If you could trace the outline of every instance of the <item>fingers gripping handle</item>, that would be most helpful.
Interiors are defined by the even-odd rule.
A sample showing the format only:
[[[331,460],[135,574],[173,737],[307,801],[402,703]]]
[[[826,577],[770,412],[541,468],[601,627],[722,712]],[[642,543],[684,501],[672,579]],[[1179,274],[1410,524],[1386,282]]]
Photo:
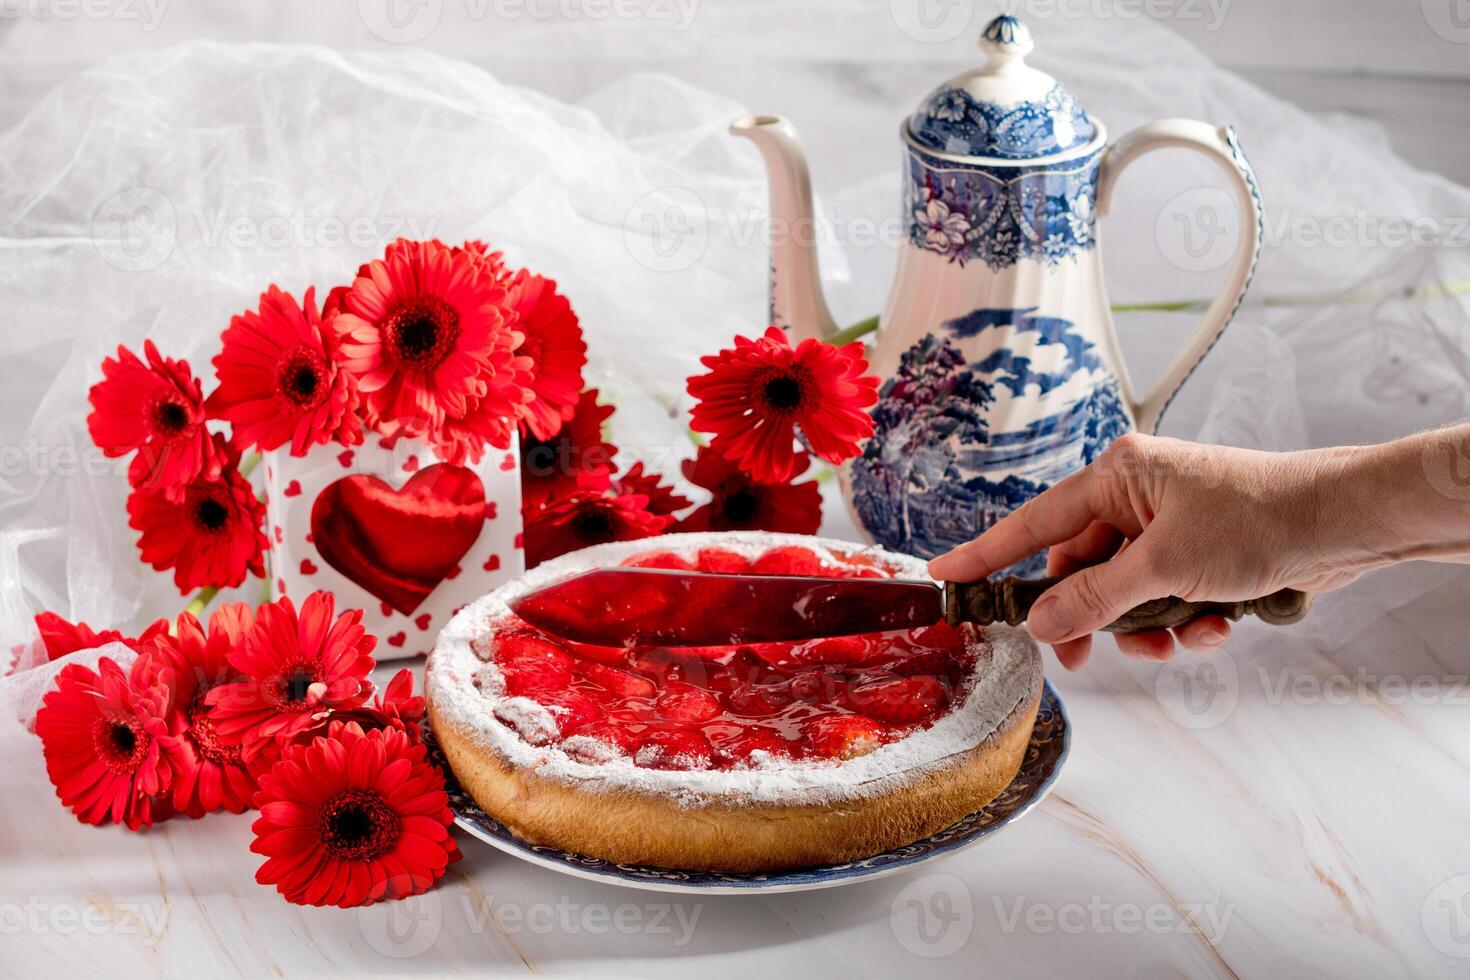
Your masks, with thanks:
[[[1195,602],[1175,597],[1150,600],[1131,609],[1103,629],[1109,632],[1131,632],[1175,628],[1206,616],[1217,615],[1233,621],[1250,614],[1271,625],[1286,625],[1298,622],[1306,616],[1312,604],[1312,594],[1293,589],[1283,589],[1258,599],[1228,602]],[[945,582],[946,621],[952,626],[965,622],[988,625],[999,622],[1017,627],[1024,622],[1037,599],[1063,577],[1027,579],[1012,576],[993,581],[987,580],[971,583]]]
[[[1172,361],[1147,395],[1138,402],[1125,377],[1126,394],[1138,431],[1152,434],[1176,393],[1233,319],[1253,276],[1264,236],[1264,217],[1259,186],[1231,127],[1215,127],[1197,120],[1165,119],[1134,129],[1108,148],[1101,163],[1097,195],[1097,214],[1107,215],[1118,176],[1132,161],[1153,150],[1168,147],[1195,149],[1216,161],[1227,176],[1235,196],[1241,231],[1228,277],[1219,295],[1211,302],[1198,329]]]

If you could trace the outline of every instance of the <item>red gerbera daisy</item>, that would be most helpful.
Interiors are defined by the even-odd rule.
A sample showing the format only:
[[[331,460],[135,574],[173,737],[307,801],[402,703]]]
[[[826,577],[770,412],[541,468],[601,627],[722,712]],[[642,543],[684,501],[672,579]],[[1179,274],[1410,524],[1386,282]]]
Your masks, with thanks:
[[[132,831],[153,824],[155,796],[169,789],[171,772],[166,755],[173,747],[164,722],[170,705],[166,688],[144,685],[136,664],[131,678],[113,659],[101,658],[96,671],[79,664],[69,664],[57,674],[55,689],[46,694],[36,719],[36,731],[42,742],[48,773],[60,800],[82,821],[96,826],[108,821],[124,824]]]
[[[244,581],[247,573],[264,576],[264,551],[268,543],[263,531],[264,509],[246,478],[237,470],[238,454],[229,450],[221,435],[214,436],[226,464],[215,478],[200,478],[185,484],[176,499],[163,492],[136,490],[128,497],[129,525],[140,532],[139,544],[142,560],[158,570],[173,569],[175,583],[183,593],[202,586],[233,587]]]
[[[286,900],[297,904],[350,907],[416,895],[429,889],[461,855],[449,831],[452,820],[443,774],[426,759],[425,748],[393,729],[364,731],[357,724],[332,724],[329,736],[286,748],[280,761],[263,778],[255,802],[262,814],[251,827],[255,837],[250,850],[267,858],[255,875],[259,884],[274,885]]]
[[[584,488],[560,501],[549,505],[526,523],[524,536],[526,563],[531,567],[562,554],[595,544],[638,539],[659,534],[674,522],[672,516],[652,513],[648,509],[648,497],[638,494],[600,492],[591,488],[597,478],[593,476],[584,481]]]
[[[816,533],[821,521],[821,496],[816,482],[809,480],[798,484],[784,483],[758,483],[711,447],[700,447],[696,460],[683,463],[684,474],[689,481],[710,491],[713,497],[711,502],[698,508],[679,523],[678,531],[736,530],[762,530],[806,534]],[[799,475],[807,469],[810,459],[803,453],[797,460],[793,475]]]
[[[206,696],[216,731],[227,741],[242,745],[247,761],[273,739],[288,739],[314,724],[326,710],[357,708],[373,690],[368,676],[375,663],[371,653],[377,640],[361,626],[362,610],[348,610],[334,620],[334,598],[330,593],[318,591],[304,599],[299,615],[291,600],[285,597],[260,607],[253,627],[229,656],[229,662],[240,675],[235,681],[214,687]]]
[[[523,270],[515,274],[508,287],[508,301],[518,315],[518,327],[526,337],[517,353],[530,359],[532,366],[531,390],[535,396],[524,408],[522,431],[543,440],[552,438],[574,417],[583,382],[583,368],[586,363],[586,347],[579,321],[568,300],[557,292],[555,282]]]
[[[303,304],[273,285],[260,298],[259,309],[234,316],[222,335],[223,349],[213,362],[220,385],[206,403],[212,415],[230,422],[236,444],[268,451],[290,443],[292,455],[303,456],[311,445],[333,441],[350,446],[362,441],[361,424],[355,411],[359,397],[353,376],[340,367],[336,332],[318,313],[312,288],[306,291]]]
[[[698,402],[692,412],[691,428],[714,434],[713,447],[761,482],[785,482],[794,475],[797,458],[793,446],[797,428],[811,452],[835,464],[860,453],[858,442],[872,435],[874,424],[864,409],[877,402],[878,378],[864,374],[868,366],[859,341],[839,348],[808,338],[792,349],[782,329],[773,326],[757,341],[737,336],[734,348],[701,359],[710,373],[690,378],[686,389]]]
[[[54,613],[47,610],[33,617],[45,651],[47,661],[54,661],[75,652],[94,649],[112,642],[122,643],[136,652],[142,652],[150,647],[157,636],[169,629],[167,620],[160,619],[146,628],[138,637],[128,637],[116,630],[95,631],[85,623],[71,623]]]
[[[143,670],[171,687],[173,708],[168,717],[169,730],[178,747],[171,757],[173,768],[172,809],[196,818],[221,809],[237,814],[248,808],[257,786],[244,762],[240,745],[225,742],[214,728],[213,711],[205,701],[209,690],[238,679],[238,672],[229,664],[229,656],[238,648],[253,625],[254,615],[246,604],[237,604],[220,607],[210,619],[207,635],[196,618],[186,612],[178,617],[175,633],[158,636],[155,649],[144,657]]]
[[[652,513],[661,515],[672,514],[688,506],[690,501],[676,492],[673,488],[661,482],[658,474],[644,473],[643,462],[637,462],[621,475],[615,478],[611,485],[616,494],[636,494],[649,498],[645,509]]]
[[[525,337],[514,327],[515,313],[508,308],[506,290],[484,270],[482,259],[462,250],[452,250],[437,241],[417,242],[399,239],[389,246],[384,257],[365,265],[340,302],[342,310],[332,321],[342,337],[343,364],[357,379],[368,423],[385,434],[434,435],[449,419],[514,420],[528,396],[529,360],[514,355]],[[508,446],[508,431],[486,428],[481,440]]]
[[[92,441],[110,458],[138,451],[129,468],[129,482],[136,488],[176,493],[186,483],[216,475],[221,462],[205,425],[206,416],[200,383],[193,378],[187,362],[162,357],[152,341],[144,341],[146,363],[120,345],[116,359],[106,358],[102,365],[104,380],[90,388],[88,426]]]
[[[604,488],[613,471],[617,448],[602,438],[603,423],[615,412],[613,406],[597,405],[598,392],[595,388],[581,392],[571,419],[550,439],[542,440],[530,435],[523,436],[520,443],[523,512],[528,513],[589,486],[588,479],[599,481]]]

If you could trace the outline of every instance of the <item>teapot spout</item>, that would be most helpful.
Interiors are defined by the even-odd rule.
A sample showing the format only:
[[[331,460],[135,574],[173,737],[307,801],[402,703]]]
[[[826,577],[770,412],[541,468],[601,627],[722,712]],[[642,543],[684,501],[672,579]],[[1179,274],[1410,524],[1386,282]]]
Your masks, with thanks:
[[[825,338],[837,330],[820,287],[813,200],[809,170],[794,125],[780,116],[758,115],[739,118],[730,125],[730,133],[754,141],[763,158],[770,184],[770,232],[771,250],[770,323],[786,328],[793,340]]]

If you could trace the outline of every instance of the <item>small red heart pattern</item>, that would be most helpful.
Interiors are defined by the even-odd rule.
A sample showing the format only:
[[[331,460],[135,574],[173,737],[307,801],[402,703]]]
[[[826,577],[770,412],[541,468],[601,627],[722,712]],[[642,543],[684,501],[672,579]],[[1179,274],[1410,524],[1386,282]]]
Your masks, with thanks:
[[[269,555],[277,593],[300,601],[311,592],[323,588],[336,595],[338,608],[363,608],[365,626],[380,638],[379,658],[408,657],[432,645],[438,632],[461,607],[524,571],[523,553],[516,547],[521,532],[518,465],[504,470],[504,460],[518,461],[517,451],[487,453],[480,463],[455,466],[441,461],[429,447],[408,438],[386,444],[372,439],[348,451],[339,446],[318,446],[300,458],[281,451],[267,454],[267,507],[272,530]]]

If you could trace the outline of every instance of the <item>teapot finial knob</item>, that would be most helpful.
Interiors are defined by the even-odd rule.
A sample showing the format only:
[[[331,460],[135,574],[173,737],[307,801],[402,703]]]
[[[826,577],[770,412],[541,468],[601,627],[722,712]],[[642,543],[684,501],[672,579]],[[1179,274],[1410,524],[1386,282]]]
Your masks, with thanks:
[[[1033,50],[1034,44],[1028,28],[1017,17],[1007,14],[1001,14],[988,23],[983,32],[978,46],[989,55],[988,69],[995,70],[1003,69],[1008,66],[1021,64],[1025,56]]]

